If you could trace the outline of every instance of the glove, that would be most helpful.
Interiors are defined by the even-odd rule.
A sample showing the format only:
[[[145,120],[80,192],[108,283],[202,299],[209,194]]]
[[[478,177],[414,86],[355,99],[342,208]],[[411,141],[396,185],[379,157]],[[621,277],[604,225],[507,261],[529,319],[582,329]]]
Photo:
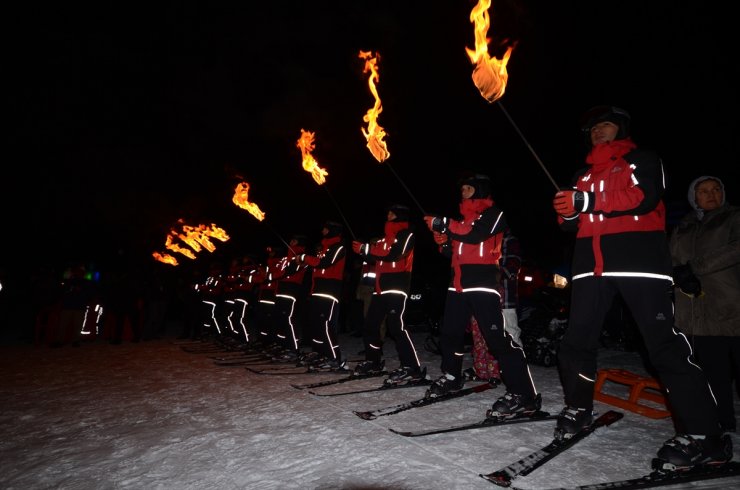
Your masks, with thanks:
[[[553,200],[553,207],[556,212],[562,216],[567,217],[571,217],[580,212],[585,211],[588,204],[587,194],[581,191],[567,190],[557,192]]]
[[[445,234],[438,232],[434,231],[436,232],[433,232],[433,236],[434,240],[437,245],[442,245],[448,242],[449,237]]]
[[[363,243],[358,241],[353,241],[352,244],[352,249],[355,253],[360,254],[362,249]]]
[[[685,294],[696,297],[700,295],[702,291],[702,287],[699,279],[694,274],[689,263],[673,267],[673,278],[675,285],[679,287]]]
[[[442,217],[432,216],[425,216],[424,220],[430,230],[434,232],[442,232],[446,230],[446,225],[447,219]]]

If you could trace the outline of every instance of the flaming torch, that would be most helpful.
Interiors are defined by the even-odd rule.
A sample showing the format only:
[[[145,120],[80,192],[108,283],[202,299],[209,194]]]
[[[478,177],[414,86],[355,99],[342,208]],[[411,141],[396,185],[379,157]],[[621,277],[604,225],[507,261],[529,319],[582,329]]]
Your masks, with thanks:
[[[268,224],[264,221],[266,214],[255,204],[248,201],[248,192],[250,187],[247,182],[242,182],[237,185],[232,201],[239,207],[246,210],[251,214],[259,221]],[[273,232],[288,248],[292,250],[290,246],[271,226],[270,228]]]
[[[196,227],[187,225],[183,226],[183,232],[194,239],[204,248],[210,252],[214,252],[216,247],[210,239],[211,237],[216,238],[222,241],[226,241],[230,238],[226,234],[224,239],[220,234],[213,234],[212,231],[201,224]],[[214,224],[213,226],[218,229]]]
[[[173,235],[169,234],[171,235],[167,235],[166,240],[165,247],[169,250],[179,253],[193,260],[196,258],[195,254],[189,249],[182,247],[173,241]]]
[[[176,258],[169,254],[165,253],[160,253],[156,251],[152,253],[153,258],[160,262],[176,266],[179,264]]]
[[[477,5],[471,10],[470,21],[474,24],[475,44],[475,50],[465,49],[471,61],[475,66],[472,76],[474,83],[484,98],[490,103],[496,102],[535,158],[549,179],[559,192],[559,187],[523,134],[499,100],[504,94],[508,78],[506,67],[514,46],[509,46],[501,60],[489,57],[487,32],[490,26],[490,19],[488,10],[491,5],[491,0],[479,0]]]
[[[359,58],[364,59],[365,63],[363,73],[370,73],[368,80],[368,84],[370,91],[374,98],[375,102],[373,107],[369,109],[363,118],[364,122],[368,123],[367,129],[361,128],[364,135],[367,141],[367,147],[376,160],[381,163],[388,159],[390,155],[384,138],[386,134],[384,129],[377,122],[377,118],[383,109],[376,85],[379,79],[378,63],[380,59],[380,54],[373,55],[370,51],[359,51]]]
[[[170,231],[171,236],[178,238],[188,245],[192,250],[196,252],[201,252],[202,248],[192,233],[186,234],[176,231],[173,227]],[[177,222],[183,229],[186,225],[183,219],[179,219]],[[168,238],[168,243],[170,243],[172,239]],[[178,251],[177,249],[172,251]],[[195,258],[194,254],[192,258]]]
[[[359,58],[365,60],[365,64],[363,69],[363,73],[370,73],[368,80],[369,89],[375,100],[374,106],[368,110],[362,120],[368,123],[367,131],[363,126],[362,131],[367,141],[367,148],[380,164],[384,162],[391,156],[384,140],[386,134],[384,129],[377,122],[377,118],[382,111],[382,104],[377,90],[376,83],[379,79],[378,63],[381,57],[377,52],[374,56],[371,51],[359,51]],[[388,162],[386,167],[388,167],[420,209],[422,214],[426,214],[406,185],[390,165]]]
[[[311,153],[315,149],[314,138],[316,133],[305,131],[301,128],[301,136],[297,143],[298,148],[300,148],[302,155],[302,165],[305,170],[310,173],[318,185],[321,185],[325,183],[328,172],[324,169],[318,166],[318,163]]]
[[[475,66],[472,76],[475,85],[485,99],[489,102],[493,102],[501,98],[504,94],[508,77],[508,73],[506,67],[514,46],[509,46],[502,60],[491,58],[488,53],[488,43],[487,32],[490,26],[490,18],[487,10],[491,5],[491,0],[480,0],[470,13],[470,21],[474,24],[475,42],[475,50],[465,49],[471,61]]]
[[[250,187],[247,182],[242,182],[237,185],[232,201],[241,208],[246,210],[260,221],[264,221],[265,215],[256,204],[249,202],[248,197],[248,192]]]
[[[194,261],[197,257],[193,251],[198,252],[204,247],[210,252],[215,251],[215,247],[208,237],[215,238],[223,242],[230,239],[227,233],[222,229],[212,223],[210,227],[201,224],[197,227],[186,225],[183,219],[178,219],[177,223],[181,226],[182,231],[177,231],[173,226],[166,237],[165,246],[168,250],[179,253]],[[158,261],[176,266],[178,262],[174,257],[166,253],[153,252],[152,256]],[[191,249],[183,247],[174,242],[178,238],[191,247]]]
[[[315,148],[314,140],[315,133],[306,131],[301,128],[301,136],[297,142],[297,147],[300,148],[302,155],[302,165],[305,170],[310,173],[316,182],[320,186],[326,182],[327,171],[319,167],[318,163],[311,153]],[[323,186],[327,194],[339,213],[353,239],[355,236],[341,210],[326,186]]]

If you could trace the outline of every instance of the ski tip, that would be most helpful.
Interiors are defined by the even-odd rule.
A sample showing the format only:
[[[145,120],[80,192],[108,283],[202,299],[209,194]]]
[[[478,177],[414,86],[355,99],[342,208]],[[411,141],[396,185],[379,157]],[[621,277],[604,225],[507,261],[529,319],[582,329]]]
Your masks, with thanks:
[[[498,472],[486,474],[479,474],[479,476],[488,481],[502,487],[510,487],[512,482],[511,477],[505,474]]]
[[[402,431],[391,428],[388,430],[395,434],[405,437],[411,437],[413,433],[409,431]]]
[[[492,388],[496,388],[498,386],[495,384],[493,384],[489,382],[485,382],[480,384],[479,384],[472,387],[469,389],[473,392],[478,392],[485,391]]]
[[[609,410],[599,417],[599,419],[603,420],[605,425],[609,425],[623,418],[624,414],[625,413],[613,410]]]
[[[377,417],[376,416],[369,412],[353,411],[353,413],[359,417],[364,420],[373,420]]]

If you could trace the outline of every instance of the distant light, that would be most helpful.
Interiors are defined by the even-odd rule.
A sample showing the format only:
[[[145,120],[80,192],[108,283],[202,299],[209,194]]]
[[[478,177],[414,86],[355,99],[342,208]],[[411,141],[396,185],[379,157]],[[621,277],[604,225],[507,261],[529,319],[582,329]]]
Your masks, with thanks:
[[[533,280],[533,276],[527,275],[525,275],[523,279],[526,282],[532,282]]]

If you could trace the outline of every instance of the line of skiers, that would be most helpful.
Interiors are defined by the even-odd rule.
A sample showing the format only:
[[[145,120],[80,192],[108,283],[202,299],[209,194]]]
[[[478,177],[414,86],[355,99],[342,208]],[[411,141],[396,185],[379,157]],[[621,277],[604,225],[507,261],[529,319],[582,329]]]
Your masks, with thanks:
[[[704,371],[693,360],[691,347],[685,336],[675,328],[670,290],[674,280],[665,231],[664,183],[662,161],[652,152],[639,149],[629,136],[630,115],[619,107],[601,106],[586,113],[583,126],[589,149],[585,167],[575,173],[571,187],[555,193],[552,205],[562,229],[577,232],[572,267],[572,294],[569,324],[557,355],[566,404],[556,422],[555,437],[567,439],[593,422],[593,394],[597,371],[596,357],[604,319],[615,297],[620,296],[630,311],[645,342],[652,364],[665,388],[676,424],[676,433],[658,450],[658,459],[675,466],[725,462],[732,458],[732,444],[719,422],[716,402]],[[495,401],[487,415],[499,418],[539,410],[542,404],[515,328],[508,328],[501,297],[501,252],[508,226],[503,211],[493,203],[490,178],[477,173],[460,181],[459,217],[428,215],[423,218],[441,254],[450,259],[450,279],[440,331],[441,375],[431,383],[426,396],[440,396],[461,390],[467,378],[463,373],[466,332],[473,318],[477,334],[495,360],[506,393]],[[347,252],[339,222],[325,222],[320,246],[313,254],[305,250],[299,237],[294,237],[285,258],[270,257],[255,273],[259,288],[258,340],[247,339],[247,330],[235,327],[229,313],[220,326],[217,314],[211,317],[217,331],[227,328],[281,359],[320,369],[349,371],[339,345],[338,315]],[[366,262],[375,262],[375,288],[364,323],[363,336],[365,359],[354,366],[355,375],[384,373],[382,323],[394,339],[400,365],[387,376],[386,383],[416,383],[428,377],[404,322],[411,281],[415,239],[408,208],[398,205],[388,207],[383,237],[370,242],[352,241],[351,250]],[[298,336],[295,321],[298,301],[291,278],[310,271],[311,281],[302,340]],[[310,348],[301,352],[300,340]]]

